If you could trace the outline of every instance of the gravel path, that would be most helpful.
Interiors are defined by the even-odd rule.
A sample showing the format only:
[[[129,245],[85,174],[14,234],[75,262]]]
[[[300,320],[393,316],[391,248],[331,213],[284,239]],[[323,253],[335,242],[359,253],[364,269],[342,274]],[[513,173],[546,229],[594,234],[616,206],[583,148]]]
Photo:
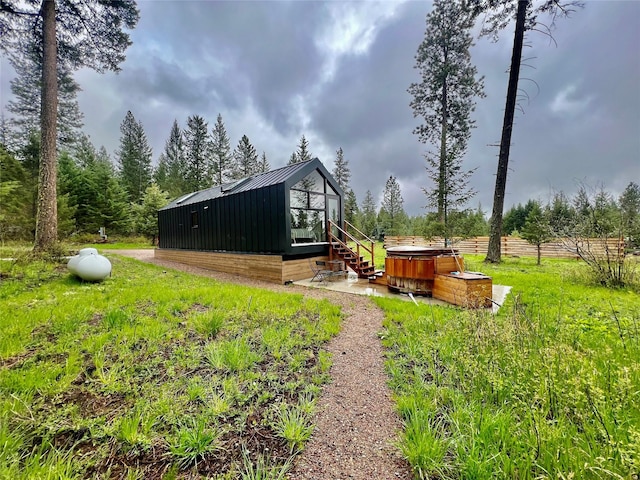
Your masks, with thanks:
[[[228,282],[254,286],[280,292],[293,292],[316,298],[324,298],[342,307],[345,317],[340,334],[328,343],[327,348],[333,355],[333,365],[330,371],[332,381],[324,387],[318,403],[314,432],[304,451],[297,458],[289,478],[294,479],[334,480],[359,479],[365,480],[404,479],[412,478],[409,467],[392,444],[401,428],[400,420],[395,412],[384,369],[383,350],[377,335],[382,326],[383,313],[367,297],[293,285],[278,285],[238,276],[155,259],[153,250],[118,250],[111,253],[132,257],[144,261]]]

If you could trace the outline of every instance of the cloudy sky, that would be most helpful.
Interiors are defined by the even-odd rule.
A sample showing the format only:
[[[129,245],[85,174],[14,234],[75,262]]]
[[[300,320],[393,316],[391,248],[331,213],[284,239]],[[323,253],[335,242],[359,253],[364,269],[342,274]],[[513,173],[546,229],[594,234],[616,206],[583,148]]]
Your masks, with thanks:
[[[303,133],[309,141],[311,150],[331,171],[337,148],[342,147],[352,172],[351,184],[360,203],[367,189],[380,199],[386,179],[393,174],[400,183],[407,213],[414,215],[424,213],[425,198],[421,188],[430,187],[422,154],[427,150],[411,132],[420,120],[413,118],[407,86],[418,80],[413,57],[423,37],[431,1],[283,2],[157,1],[138,1],[141,17],[121,73],[100,75],[85,69],[75,75],[83,90],[78,99],[85,116],[85,131],[97,146],[104,145],[112,155],[119,143],[119,126],[128,109],[143,123],[157,160],[175,118],[184,127],[188,115],[201,114],[212,126],[220,112],[234,147],[244,133],[260,153],[264,150],[273,168],[286,163]],[[580,181],[619,194],[630,181],[640,182],[640,1],[590,0],[569,19],[559,19],[553,34],[556,43],[535,32],[528,34],[521,85],[530,99],[522,101],[513,136],[505,207],[534,198],[546,202],[556,190],[572,194]],[[485,38],[477,39],[471,55],[480,75],[485,77],[486,98],[478,101],[475,117],[477,122],[465,160],[467,168],[478,168],[471,183],[478,192],[470,207],[481,206],[490,215],[501,128],[513,31],[513,26],[502,32],[497,44]],[[12,73],[3,60],[1,84],[3,109],[9,96],[8,83]]]

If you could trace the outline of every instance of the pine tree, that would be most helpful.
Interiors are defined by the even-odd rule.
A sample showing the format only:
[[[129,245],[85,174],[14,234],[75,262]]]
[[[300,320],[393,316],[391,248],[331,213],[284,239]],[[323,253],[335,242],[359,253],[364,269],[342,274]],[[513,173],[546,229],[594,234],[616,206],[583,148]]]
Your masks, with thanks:
[[[362,232],[371,237],[375,237],[377,232],[377,218],[376,203],[370,190],[367,190],[361,207],[360,222]]]
[[[397,235],[401,234],[407,219],[407,216],[403,208],[403,200],[400,189],[400,186],[395,177],[390,176],[385,185],[382,203],[379,215],[379,220],[385,235]]]
[[[168,203],[168,194],[160,189],[158,185],[153,184],[146,189],[141,205],[135,205],[134,215],[135,217],[135,228],[137,233],[145,236],[150,239],[152,246],[156,244],[159,231],[158,224],[157,211]]]
[[[537,252],[537,265],[541,265],[541,246],[546,243],[550,242],[554,238],[549,219],[549,212],[540,206],[539,202],[534,202],[526,218],[525,223],[520,233],[522,237],[529,243],[536,246]]]
[[[185,157],[183,133],[178,124],[177,120],[174,120],[169,137],[165,143],[165,148],[159,159],[159,163],[155,173],[155,180],[160,189],[168,193],[171,198],[176,198],[181,195],[189,192],[186,186],[185,178],[186,174],[186,161]]]
[[[223,122],[221,114],[218,114],[217,120],[212,132],[211,163],[209,167],[213,175],[213,185],[220,185],[230,180],[232,176],[232,171],[233,167],[232,162],[233,158],[230,145],[230,141]]]
[[[104,147],[97,152],[87,136],[83,136],[78,141],[74,150],[70,156],[66,151],[60,157],[59,192],[68,197],[69,206],[75,210],[75,231],[96,234],[100,227],[105,227],[110,233],[130,233],[130,206],[127,193],[117,178],[115,170]]]
[[[198,191],[211,186],[212,182],[211,172],[208,171],[208,161],[211,151],[211,146],[208,134],[208,124],[202,116],[195,115],[189,117],[187,121],[187,127],[184,133],[184,140],[186,167],[185,173],[186,187],[189,192]]]
[[[475,20],[460,0],[435,0],[432,11],[427,15],[425,38],[419,47],[416,56],[416,67],[421,73],[421,82],[412,84],[408,90],[413,97],[411,104],[415,116],[424,118],[424,123],[413,130],[422,143],[431,145],[436,150],[425,154],[428,174],[436,187],[423,190],[427,197],[429,206],[436,207],[439,219],[444,226],[445,242],[449,228],[448,219],[449,212],[465,205],[475,193],[468,185],[473,170],[463,170],[462,162],[474,123],[471,116],[475,108],[475,97],[484,97],[482,78],[476,79],[477,69],[472,65],[469,50],[473,44],[470,32]]]
[[[30,212],[31,196],[27,187],[28,183],[28,174],[20,163],[4,146],[0,144],[0,241],[13,240],[24,240],[30,238],[32,225]]]
[[[303,134],[297,147],[297,149],[291,156],[289,161],[289,165],[297,163],[300,163],[311,160],[313,157],[309,150],[309,144],[304,134]]]
[[[42,46],[34,42],[23,56],[14,57],[12,62],[16,75],[10,83],[14,99],[9,101],[6,109],[14,115],[11,120],[12,134],[12,146],[16,149],[23,148],[31,132],[39,132],[40,127],[42,82]],[[57,134],[57,142],[60,148],[71,148],[80,135],[80,131],[83,125],[83,115],[80,111],[77,99],[77,94],[80,90],[80,86],[75,81],[69,68],[64,63],[58,63],[58,73],[57,77],[58,91]]]
[[[266,156],[266,153],[263,151],[259,164],[259,173],[265,173],[271,170],[271,168]]]
[[[336,152],[336,159],[334,168],[332,173],[334,178],[345,193],[349,190],[349,182],[351,175],[347,160],[345,160],[342,148],[340,147]]]
[[[9,144],[8,146],[9,140],[9,123],[5,117],[4,112],[0,112],[0,146],[4,147],[8,152]]]
[[[231,176],[233,180],[241,179],[255,174],[259,172],[259,162],[256,150],[252,145],[246,135],[243,135],[233,153],[234,164]]]
[[[355,227],[360,229],[359,225],[356,224],[358,223],[359,211],[357,201],[355,193],[351,188],[346,192],[345,199],[345,203],[344,207],[345,215],[345,220],[355,226]]]
[[[629,243],[628,248],[640,248],[640,188],[636,182],[630,182],[621,195],[618,202],[620,207],[624,231]]]
[[[25,53],[25,39],[33,38],[42,45],[42,83],[40,129],[40,151],[37,219],[34,246],[34,251],[45,251],[53,248],[57,240],[57,150],[56,146],[58,99],[57,64],[61,62],[73,69],[88,67],[101,72],[105,70],[117,71],[125,57],[124,52],[131,42],[123,28],[134,28],[139,17],[135,2],[131,0],[108,2],[96,0],[69,0],[58,2],[47,0],[25,2],[18,0],[2,0],[0,4],[0,28],[4,38],[0,45],[2,51],[10,53],[10,58],[18,58]]]
[[[565,236],[571,229],[575,221],[576,214],[569,201],[562,191],[553,196],[549,212],[549,221],[552,231],[558,236]],[[506,223],[506,214],[504,220]]]
[[[121,134],[120,141],[120,145],[117,154],[119,169],[119,174],[123,185],[129,196],[129,200],[134,203],[140,203],[145,190],[150,185],[152,172],[151,164],[152,152],[147,140],[146,134],[141,123],[137,122],[131,111],[128,111],[120,127]]]

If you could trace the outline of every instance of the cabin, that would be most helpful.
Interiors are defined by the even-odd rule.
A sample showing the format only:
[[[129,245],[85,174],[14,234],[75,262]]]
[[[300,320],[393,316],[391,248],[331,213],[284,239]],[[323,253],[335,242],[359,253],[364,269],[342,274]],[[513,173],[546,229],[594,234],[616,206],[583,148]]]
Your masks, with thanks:
[[[178,262],[278,283],[309,278],[312,274],[311,264],[316,260],[328,259],[330,234],[328,224],[342,225],[344,213],[343,191],[321,162],[316,159],[287,166],[182,196],[158,211],[159,241],[155,254],[156,258]]]

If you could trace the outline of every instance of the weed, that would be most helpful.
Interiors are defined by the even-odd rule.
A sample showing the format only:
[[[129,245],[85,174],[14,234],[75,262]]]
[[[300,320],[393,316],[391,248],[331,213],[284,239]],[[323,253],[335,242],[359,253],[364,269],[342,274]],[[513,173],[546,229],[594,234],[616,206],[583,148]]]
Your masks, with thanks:
[[[132,447],[139,446],[145,446],[150,445],[151,440],[150,436],[155,420],[154,415],[143,415],[140,408],[136,408],[132,413],[121,418],[116,435],[117,438]]]
[[[402,453],[409,462],[418,478],[423,479],[436,478],[448,478],[444,462],[449,446],[441,434],[444,430],[442,424],[436,420],[425,411],[411,411],[404,421],[404,429],[398,446]]]
[[[68,480],[76,479],[77,475],[72,456],[68,453],[63,452],[43,443],[39,446],[35,448],[19,467],[14,476],[6,478],[19,479],[45,479]]]
[[[204,419],[200,418],[192,421],[190,424],[184,425],[180,428],[170,446],[170,452],[173,457],[182,468],[186,467],[195,466],[205,455],[222,449],[221,436],[221,432],[213,428],[208,428],[205,423]]]
[[[222,329],[222,328],[225,323],[226,313],[218,310],[213,310],[205,313],[196,315],[193,320],[196,331],[207,338],[215,338]]]
[[[205,356],[212,367],[219,370],[231,372],[240,372],[248,369],[261,359],[259,354],[251,350],[251,347],[245,339],[239,338],[238,339],[228,340],[220,342],[211,342],[205,346]]]
[[[255,463],[250,457],[250,453],[243,447],[242,454],[242,463],[241,480],[283,480],[287,478],[286,475],[291,467],[292,461],[291,456],[283,465],[273,461],[268,455],[258,454]]]
[[[206,388],[202,381],[201,377],[194,377],[189,380],[186,391],[189,401],[193,402],[200,401],[204,400]]]
[[[445,478],[538,478],[542,477],[575,478],[630,478],[637,470],[635,436],[640,429],[640,410],[635,399],[640,388],[640,351],[637,340],[636,321],[640,298],[631,292],[594,286],[575,281],[566,271],[580,268],[566,261],[549,261],[537,268],[532,259],[508,259],[499,266],[473,266],[474,258],[467,258],[468,269],[480,269],[493,276],[495,283],[512,285],[514,290],[497,315],[434,306],[424,308],[394,300],[375,299],[386,313],[382,338],[387,351],[387,370],[405,428],[399,447],[419,476]]]
[[[173,464],[166,476],[183,477],[210,454],[225,446],[228,452],[207,463],[208,475],[220,479],[240,476],[234,462],[241,457],[242,442],[258,422],[271,422],[277,412],[262,418],[267,404],[291,402],[304,392],[309,396],[290,408],[301,410],[300,417],[308,420],[321,384],[327,381],[328,355],[321,352],[324,341],[339,328],[340,311],[329,303],[306,300],[300,295],[279,294],[235,285],[228,285],[175,271],[160,274],[161,268],[110,255],[115,274],[102,284],[80,283],[56,264],[27,260],[9,265],[0,261],[4,276],[0,286],[0,363],[0,478],[107,478],[111,476],[143,478],[150,474],[142,463],[122,471],[114,462],[114,454],[149,465]],[[286,461],[286,445],[264,460],[264,470],[276,472]],[[621,328],[625,328],[624,315],[620,315]],[[249,418],[249,412],[262,412],[256,416]],[[260,458],[252,457],[259,468]],[[159,439],[167,439],[166,449]],[[626,344],[633,343],[625,333]]]
[[[302,408],[298,405],[289,406],[281,404],[277,407],[276,418],[273,426],[278,436],[286,440],[292,453],[302,448],[302,446],[311,436],[314,427],[311,423],[309,414]]]

